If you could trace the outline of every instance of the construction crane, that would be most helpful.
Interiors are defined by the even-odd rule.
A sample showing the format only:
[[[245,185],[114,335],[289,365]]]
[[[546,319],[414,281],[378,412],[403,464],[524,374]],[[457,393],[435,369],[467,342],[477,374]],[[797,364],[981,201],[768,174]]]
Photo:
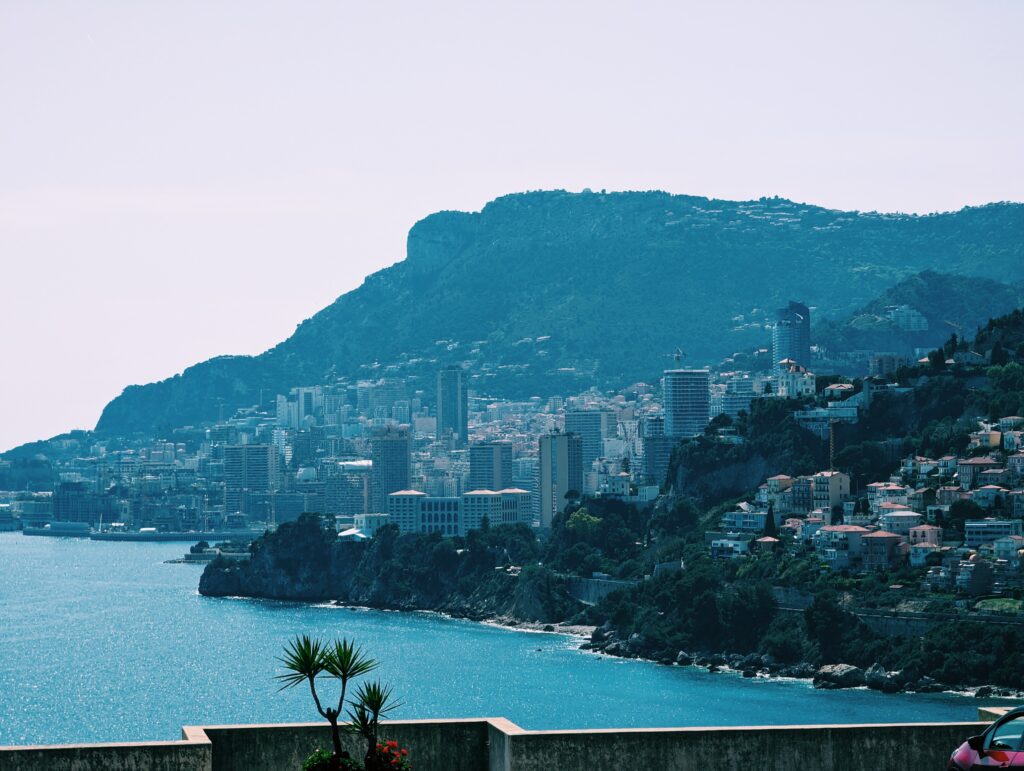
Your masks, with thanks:
[[[684,359],[687,355],[681,348],[677,347],[673,353],[664,354],[665,357],[673,359],[677,365],[681,364],[683,357]]]

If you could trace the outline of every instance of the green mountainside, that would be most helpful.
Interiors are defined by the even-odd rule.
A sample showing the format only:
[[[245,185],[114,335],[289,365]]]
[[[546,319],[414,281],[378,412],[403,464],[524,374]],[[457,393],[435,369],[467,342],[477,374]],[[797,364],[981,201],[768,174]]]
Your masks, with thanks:
[[[927,270],[907,278],[883,292],[880,296],[842,320],[826,319],[816,326],[813,337],[815,341],[835,351],[866,350],[904,352],[917,348],[937,348],[952,334],[970,337],[990,319],[1007,313],[1024,303],[1024,287],[1004,283],[987,278],[954,275]],[[886,314],[888,308],[904,305],[916,310],[927,319],[929,329],[917,331],[902,330]]]
[[[302,323],[290,338],[258,357],[224,356],[204,362],[160,383],[129,387],[105,408],[96,429],[124,435],[216,419],[221,403],[227,413],[293,386],[323,382],[334,376],[365,377],[398,374],[429,394],[437,366],[455,361],[469,365],[476,390],[497,396],[520,397],[655,378],[667,362],[665,354],[682,346],[691,364],[711,363],[732,352],[767,342],[770,310],[797,298],[815,307],[818,318],[848,315],[903,279],[927,270],[1013,282],[1024,280],[1024,205],[997,204],[926,216],[837,211],[776,198],[741,203],[655,192],[603,193],[551,191],[510,195],[493,201],[477,213],[439,212],[417,223],[409,233],[406,260],[369,276],[363,284]]]

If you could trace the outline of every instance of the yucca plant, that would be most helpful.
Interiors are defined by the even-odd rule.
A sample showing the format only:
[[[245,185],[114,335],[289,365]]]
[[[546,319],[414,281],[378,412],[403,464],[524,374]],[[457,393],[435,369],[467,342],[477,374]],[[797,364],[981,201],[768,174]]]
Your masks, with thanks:
[[[378,680],[360,685],[357,691],[355,700],[349,712],[349,716],[352,727],[363,737],[367,744],[367,750],[364,760],[366,771],[378,771],[379,761],[378,744],[380,720],[399,706],[399,703],[393,700],[393,691],[391,687],[382,683]]]
[[[346,639],[338,640],[326,644],[320,639],[302,635],[289,642],[285,647],[284,655],[280,659],[286,671],[275,678],[282,683],[281,691],[307,682],[318,713],[331,725],[333,749],[330,765],[332,771],[340,770],[343,754],[341,743],[341,729],[338,720],[346,708],[346,696],[351,682],[375,669],[378,665],[376,661],[366,656],[360,648]],[[383,702],[376,690],[365,691],[361,688],[351,706],[353,710],[359,709],[364,693],[377,699],[364,708],[369,715],[374,715],[374,734],[379,717],[392,709],[387,703],[390,698],[390,688],[385,687]],[[332,677],[340,682],[340,693],[336,707],[331,703],[324,707],[317,689],[317,678],[324,676]],[[355,727],[361,734],[363,728]]]

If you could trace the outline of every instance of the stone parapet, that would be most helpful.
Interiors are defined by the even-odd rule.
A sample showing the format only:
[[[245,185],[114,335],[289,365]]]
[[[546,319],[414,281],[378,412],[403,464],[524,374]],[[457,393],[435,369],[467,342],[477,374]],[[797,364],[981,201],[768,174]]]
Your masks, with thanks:
[[[953,750],[968,737],[983,730],[986,722],[843,725],[528,731],[502,718],[455,720],[393,721],[384,724],[383,736],[409,747],[416,771],[608,771],[656,768],[668,771],[750,771],[803,771],[810,768],[838,771],[877,771],[898,756],[901,771],[927,771],[943,767]],[[181,741],[0,748],[0,771],[287,771],[300,769],[302,761],[315,747],[330,747],[329,729],[322,723],[185,727]],[[361,755],[359,740],[352,736],[345,738],[352,755]],[[982,708],[980,718],[987,721],[997,716],[997,708]]]

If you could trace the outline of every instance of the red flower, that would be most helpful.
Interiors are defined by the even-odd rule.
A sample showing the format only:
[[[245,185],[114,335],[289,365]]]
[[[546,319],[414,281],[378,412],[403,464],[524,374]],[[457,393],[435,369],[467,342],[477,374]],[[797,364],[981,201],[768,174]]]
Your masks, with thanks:
[[[408,754],[408,750],[404,748],[402,749],[401,750],[401,755],[403,756],[407,756]]]

